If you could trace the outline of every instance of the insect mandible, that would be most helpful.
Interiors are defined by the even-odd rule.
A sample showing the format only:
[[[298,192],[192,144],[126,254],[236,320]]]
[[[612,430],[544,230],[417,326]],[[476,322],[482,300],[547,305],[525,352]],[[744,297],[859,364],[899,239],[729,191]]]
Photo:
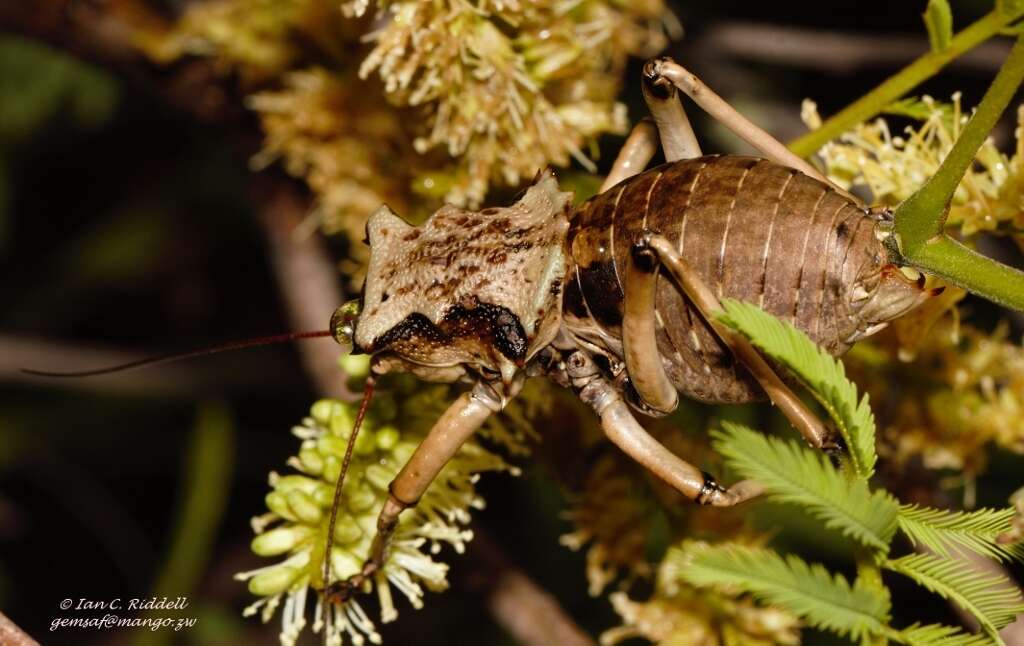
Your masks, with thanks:
[[[404,370],[429,381],[473,383],[437,421],[390,486],[369,555],[360,573],[327,586],[328,597],[341,601],[356,591],[382,566],[401,511],[414,506],[444,465],[489,417],[501,411],[529,376],[545,376],[572,390],[594,411],[610,441],[691,500],[705,505],[731,506],[761,493],[758,484],[745,480],[727,488],[659,443],[635,420],[632,410],[659,417],[676,409],[679,393],[705,402],[746,402],[769,396],[812,447],[837,449],[834,437],[745,339],[716,323],[713,314],[724,296],[749,301],[795,325],[835,356],[937,293],[902,272],[886,248],[888,211],[867,208],[743,117],[682,66],[663,56],[645,63],[642,89],[654,121],[642,120],[630,134],[598,195],[574,209],[550,171],[543,171],[519,201],[509,207],[471,212],[447,205],[420,227],[411,226],[383,205],[366,223],[371,262],[361,297],[338,308],[329,326],[336,340],[351,351],[370,354],[372,375]],[[766,156],[703,156],[678,97],[680,89]],[[661,142],[667,164],[643,172]],[[324,582],[329,582],[332,527],[328,529]]]

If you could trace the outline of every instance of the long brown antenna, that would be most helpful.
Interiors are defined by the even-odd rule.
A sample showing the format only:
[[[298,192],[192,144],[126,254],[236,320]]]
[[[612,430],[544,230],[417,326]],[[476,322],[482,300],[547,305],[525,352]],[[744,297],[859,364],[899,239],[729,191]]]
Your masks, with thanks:
[[[61,378],[75,378],[96,376],[134,369],[140,367],[214,354],[222,352],[311,338],[332,336],[331,330],[317,330],[315,331],[293,332],[234,341],[189,351],[161,354],[113,366],[98,369],[82,371],[46,371],[30,369],[20,369],[23,373],[35,376]]]
[[[330,583],[330,557],[334,540],[334,531],[341,499],[343,485],[350,463],[356,440],[373,395],[376,381],[374,374],[370,372],[365,383],[363,397],[349,438],[340,473],[336,482],[327,532],[323,566],[324,614],[324,629],[323,638],[325,644],[328,635],[330,623],[330,608],[327,602],[327,595]]]

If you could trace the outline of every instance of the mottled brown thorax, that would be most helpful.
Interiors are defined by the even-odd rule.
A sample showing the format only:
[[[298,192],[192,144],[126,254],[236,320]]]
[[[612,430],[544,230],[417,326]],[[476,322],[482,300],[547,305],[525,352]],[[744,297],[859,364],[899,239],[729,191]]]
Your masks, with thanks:
[[[568,246],[571,265],[565,292],[564,323],[572,333],[615,358],[622,358],[621,333],[624,263],[638,233],[647,228],[668,238],[718,295],[752,302],[805,331],[813,340],[835,355],[845,352],[858,323],[850,310],[850,290],[856,278],[881,266],[883,253],[874,231],[875,219],[860,205],[822,183],[788,167],[762,159],[740,156],[712,156],[666,164],[629,179],[581,205],[570,224]],[[762,398],[762,391],[715,337],[705,321],[664,272],[658,282],[656,327],[659,347],[668,376],[680,392],[696,399],[713,402],[741,402]]]

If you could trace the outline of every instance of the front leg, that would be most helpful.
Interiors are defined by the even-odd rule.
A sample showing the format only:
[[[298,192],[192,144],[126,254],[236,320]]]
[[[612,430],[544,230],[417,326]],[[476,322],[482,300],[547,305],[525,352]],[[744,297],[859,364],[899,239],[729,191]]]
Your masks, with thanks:
[[[472,391],[463,394],[442,414],[390,485],[388,498],[378,516],[376,533],[368,556],[360,572],[345,580],[331,584],[324,592],[329,601],[343,602],[359,591],[372,576],[382,568],[386,560],[388,546],[397,526],[401,512],[415,505],[441,470],[490,415],[503,409],[508,400],[489,384],[479,381]],[[509,398],[515,395],[523,382],[519,380],[514,383]]]

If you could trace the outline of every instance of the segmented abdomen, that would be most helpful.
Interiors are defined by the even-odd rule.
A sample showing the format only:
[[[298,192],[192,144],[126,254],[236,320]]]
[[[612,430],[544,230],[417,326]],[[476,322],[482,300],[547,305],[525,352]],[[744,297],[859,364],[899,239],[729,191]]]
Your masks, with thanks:
[[[846,340],[857,324],[848,314],[849,288],[866,263],[877,264],[880,248],[873,231],[874,222],[862,207],[824,184],[790,168],[762,159],[740,156],[713,156],[671,163],[635,176],[581,205],[571,222],[568,240],[574,266],[566,286],[564,311],[569,329],[621,358],[622,279],[629,249],[644,228],[668,237],[717,295],[749,301],[794,324],[835,355],[846,351]],[[758,386],[733,359],[663,270],[657,288],[656,326],[658,343],[668,375],[680,392],[699,400],[719,402],[741,402],[763,397]]]

